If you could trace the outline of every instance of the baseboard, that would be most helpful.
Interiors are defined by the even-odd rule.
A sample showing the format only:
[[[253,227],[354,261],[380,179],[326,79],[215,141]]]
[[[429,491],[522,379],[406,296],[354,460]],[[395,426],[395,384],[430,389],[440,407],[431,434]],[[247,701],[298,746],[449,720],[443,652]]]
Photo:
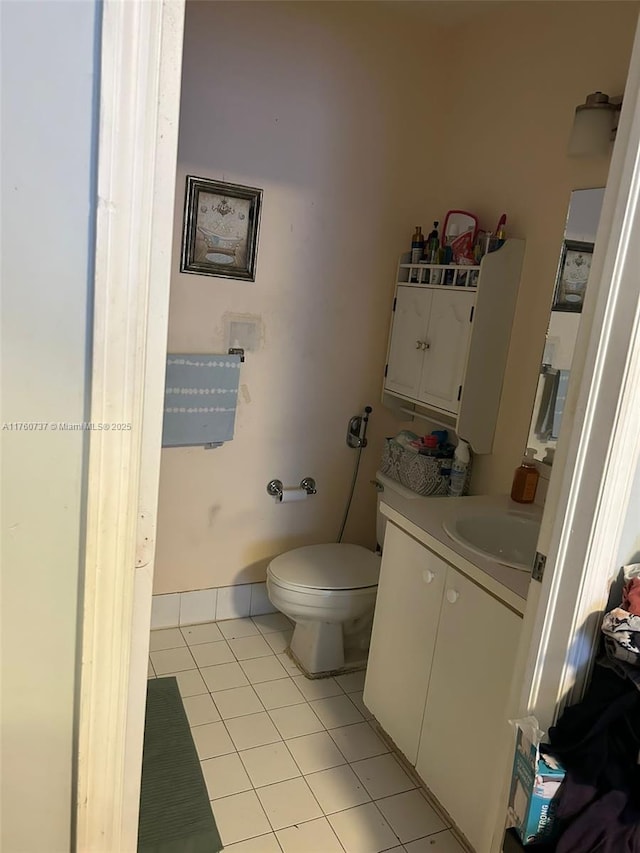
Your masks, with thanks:
[[[242,618],[276,612],[267,595],[266,583],[262,582],[159,595],[153,595],[151,629],[177,627],[182,625],[195,624],[237,618]]]

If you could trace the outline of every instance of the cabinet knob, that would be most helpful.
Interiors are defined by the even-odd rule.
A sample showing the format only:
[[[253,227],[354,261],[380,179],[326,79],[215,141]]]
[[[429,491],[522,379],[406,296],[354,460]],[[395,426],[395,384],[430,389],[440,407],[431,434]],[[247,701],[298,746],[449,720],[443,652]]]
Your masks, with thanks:
[[[460,596],[459,592],[453,589],[448,589],[446,595],[448,602],[452,604],[456,603]]]
[[[424,570],[422,574],[424,582],[428,584],[432,582],[436,577],[435,573],[433,571],[429,570]]]
[[[423,350],[428,350],[430,349],[430,345],[427,341],[423,342],[422,347]]]
[[[421,349],[423,346],[423,342],[419,340],[417,340],[416,343],[416,349]]]

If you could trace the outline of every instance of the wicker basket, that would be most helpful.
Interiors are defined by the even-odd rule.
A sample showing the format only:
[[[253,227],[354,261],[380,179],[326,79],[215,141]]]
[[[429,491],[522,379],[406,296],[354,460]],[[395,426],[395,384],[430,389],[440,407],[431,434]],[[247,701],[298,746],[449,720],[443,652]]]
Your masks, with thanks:
[[[381,473],[400,483],[407,488],[423,496],[447,495],[452,459],[440,459],[407,451],[393,439],[385,438],[380,469]]]

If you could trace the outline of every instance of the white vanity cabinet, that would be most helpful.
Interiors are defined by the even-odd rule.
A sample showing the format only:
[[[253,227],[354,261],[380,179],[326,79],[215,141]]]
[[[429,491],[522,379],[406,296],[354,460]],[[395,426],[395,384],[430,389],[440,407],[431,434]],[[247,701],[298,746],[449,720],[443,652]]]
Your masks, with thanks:
[[[511,739],[507,716],[507,705],[522,621],[520,616],[476,583],[393,523],[387,523],[379,585],[363,700],[385,732],[393,740],[478,853],[489,853]]]
[[[400,413],[421,417],[454,430],[478,453],[491,453],[524,253],[524,240],[507,240],[500,249],[485,256],[478,267],[411,265],[408,253],[402,256],[398,267],[383,391],[383,403]]]
[[[503,779],[501,775],[504,769],[511,737],[507,714],[508,699],[522,622],[521,618],[451,566],[447,575],[418,753],[416,769],[426,785],[448,812],[478,853],[489,851]]]
[[[387,523],[384,550],[381,567],[365,688],[363,698],[380,724],[411,763],[416,763],[440,610],[447,571],[447,564],[393,524]]]

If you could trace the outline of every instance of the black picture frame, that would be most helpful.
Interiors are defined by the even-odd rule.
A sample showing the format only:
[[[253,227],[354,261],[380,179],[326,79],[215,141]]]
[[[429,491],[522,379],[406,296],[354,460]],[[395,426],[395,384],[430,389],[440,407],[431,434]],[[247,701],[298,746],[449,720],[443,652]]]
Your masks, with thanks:
[[[251,281],[255,281],[258,239],[263,190],[194,176],[187,176],[186,183],[182,243],[180,272]]]
[[[582,309],[590,272],[592,256],[594,247],[593,243],[570,240],[564,240],[556,280],[552,311],[580,313]]]

